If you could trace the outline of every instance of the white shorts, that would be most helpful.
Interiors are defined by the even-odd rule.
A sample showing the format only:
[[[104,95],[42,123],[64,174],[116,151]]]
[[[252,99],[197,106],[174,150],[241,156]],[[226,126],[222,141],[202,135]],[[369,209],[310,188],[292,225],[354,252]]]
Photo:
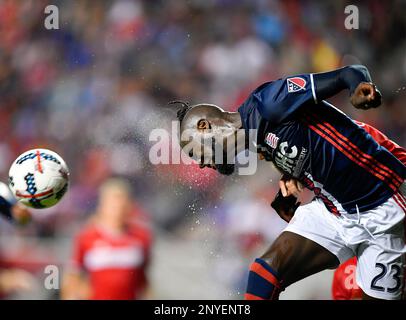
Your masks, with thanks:
[[[317,199],[308,204],[299,207],[294,216],[285,230],[298,234],[317,243],[336,255],[341,264],[355,255],[358,259],[356,274],[356,282],[367,295],[375,298],[392,300],[401,298],[404,286],[405,254],[406,250],[405,239],[405,213],[400,195],[398,194],[372,210],[358,214],[336,216],[328,211],[322,201]]]

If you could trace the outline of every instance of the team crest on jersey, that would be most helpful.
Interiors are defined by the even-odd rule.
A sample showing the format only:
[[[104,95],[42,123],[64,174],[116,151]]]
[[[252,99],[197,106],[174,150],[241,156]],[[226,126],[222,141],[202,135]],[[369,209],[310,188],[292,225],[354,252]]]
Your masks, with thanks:
[[[271,148],[275,149],[277,146],[279,139],[274,133],[267,133],[265,137],[265,143],[269,145]]]
[[[305,90],[306,82],[306,81],[304,78],[300,77],[295,77],[291,78],[288,78],[287,80],[288,92],[291,93],[296,92],[301,90]]]

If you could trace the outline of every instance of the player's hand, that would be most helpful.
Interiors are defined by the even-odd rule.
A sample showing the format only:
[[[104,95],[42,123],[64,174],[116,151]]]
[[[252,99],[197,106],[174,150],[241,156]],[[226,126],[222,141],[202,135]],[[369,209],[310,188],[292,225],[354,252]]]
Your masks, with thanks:
[[[287,197],[283,196],[281,190],[279,190],[275,198],[271,204],[271,206],[278,214],[283,220],[289,223],[290,221],[293,217],[297,208],[299,207],[301,203],[297,202],[297,198],[295,196],[291,195]]]
[[[26,271],[19,269],[5,269],[0,272],[0,290],[2,293],[9,294],[22,291],[29,291],[33,290],[36,285],[36,282],[34,276]]]
[[[16,203],[12,208],[12,214],[13,218],[17,223],[21,225],[25,225],[29,223],[30,222],[32,218],[31,213],[29,209],[23,205],[19,203]]]
[[[284,176],[280,179],[279,184],[279,186],[281,190],[282,195],[285,197],[291,196],[292,195],[296,197],[297,198],[303,190],[303,185],[297,180]]]
[[[362,109],[366,110],[371,108],[375,108],[381,105],[382,99],[381,93],[374,84],[366,82],[361,82],[357,87],[353,93],[350,99],[351,103],[355,108]]]

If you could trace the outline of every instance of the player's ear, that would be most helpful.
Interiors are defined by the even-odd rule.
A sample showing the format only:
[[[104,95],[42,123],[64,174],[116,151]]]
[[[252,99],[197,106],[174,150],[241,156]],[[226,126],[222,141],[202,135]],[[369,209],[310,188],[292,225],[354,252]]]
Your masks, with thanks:
[[[211,129],[211,126],[208,120],[204,119],[200,119],[197,123],[197,129],[199,130],[203,130],[201,131]]]

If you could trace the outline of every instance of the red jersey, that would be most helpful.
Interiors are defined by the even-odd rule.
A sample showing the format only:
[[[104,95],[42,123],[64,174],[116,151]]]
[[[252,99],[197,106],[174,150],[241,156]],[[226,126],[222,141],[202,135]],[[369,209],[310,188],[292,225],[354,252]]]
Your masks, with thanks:
[[[357,260],[355,256],[342,264],[337,268],[334,274],[332,289],[332,295],[334,300],[343,300],[362,299],[362,291],[356,282],[355,276]]]
[[[77,237],[75,241],[72,265],[84,271],[88,274],[92,293],[91,299],[126,300],[137,299],[139,291],[144,288],[146,283],[145,270],[148,260],[151,241],[151,237],[150,233],[147,229],[133,225],[126,230],[126,232],[119,234],[114,234],[95,224],[86,227]]]
[[[339,300],[362,299],[362,291],[355,282],[355,273],[357,261],[356,257],[353,257],[342,264],[337,268],[334,274],[332,289],[333,300]],[[378,144],[384,147],[404,164],[406,164],[406,150],[388,138],[381,132],[375,128],[367,124],[358,121],[354,121],[360,126],[364,128],[364,130],[368,132]]]

